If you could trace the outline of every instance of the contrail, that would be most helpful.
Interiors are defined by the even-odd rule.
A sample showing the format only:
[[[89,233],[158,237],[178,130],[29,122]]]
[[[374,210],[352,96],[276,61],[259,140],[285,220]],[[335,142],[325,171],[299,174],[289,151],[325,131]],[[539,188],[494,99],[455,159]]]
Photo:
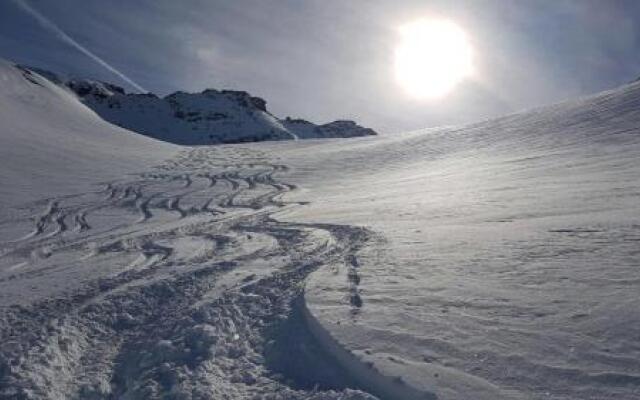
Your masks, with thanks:
[[[144,92],[149,92],[129,78],[127,76],[80,44],[61,29],[53,22],[47,18],[23,0],[13,0],[16,5],[35,18],[39,23],[43,27],[54,33],[58,38],[72,46],[123,80],[139,91]]]

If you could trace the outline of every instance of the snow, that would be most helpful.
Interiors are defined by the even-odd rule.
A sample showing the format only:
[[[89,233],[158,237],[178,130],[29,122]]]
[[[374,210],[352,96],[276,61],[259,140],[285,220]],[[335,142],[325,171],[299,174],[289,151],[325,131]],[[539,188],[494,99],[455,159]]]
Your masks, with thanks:
[[[104,122],[66,89],[4,62],[0,69],[2,169],[0,228],[0,399],[116,398],[369,400],[374,399],[630,399],[640,397],[640,312],[636,304],[639,283],[640,196],[640,83],[570,102],[469,125],[361,138],[285,141],[190,148],[161,143]],[[273,122],[297,126],[301,137],[316,128],[296,119]],[[90,85],[92,89],[117,93],[113,87]],[[225,101],[217,91],[215,101]]]
[[[39,199],[41,195],[61,195],[80,190],[86,190],[92,183],[117,177],[130,171],[153,165],[176,153],[178,148],[116,127],[102,120],[73,96],[35,73],[17,68],[11,62],[0,60],[0,157],[2,164],[0,171],[0,205],[15,204]]]
[[[564,399],[636,398],[640,393],[640,350],[637,346],[640,313],[635,305],[640,281],[639,256],[640,133],[637,128],[640,85],[636,84],[597,96],[459,128],[415,132],[352,142],[348,147],[339,142],[278,147],[277,152],[295,171],[288,180],[307,188],[288,197],[311,205],[287,213],[286,220],[362,225],[381,236],[358,254],[357,279],[349,262],[313,273],[307,284],[306,298],[309,312],[337,343],[387,377],[400,376],[404,384],[443,399],[495,398]]]

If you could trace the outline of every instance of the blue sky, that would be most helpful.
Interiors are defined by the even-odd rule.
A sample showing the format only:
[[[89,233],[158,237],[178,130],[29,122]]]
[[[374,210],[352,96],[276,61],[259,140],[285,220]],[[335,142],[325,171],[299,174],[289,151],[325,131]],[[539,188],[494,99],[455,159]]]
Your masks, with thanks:
[[[381,131],[390,132],[471,121],[588,94],[620,85],[640,76],[640,1],[615,1],[585,0],[464,0],[457,1],[345,0],[242,0],[228,1],[206,0],[110,0],[21,0],[60,28],[69,37],[141,87],[161,95],[178,90],[199,91],[207,87],[240,89],[265,98],[271,111],[280,116],[290,115],[320,122],[341,118],[351,118]],[[466,30],[473,42],[478,78],[461,83],[449,96],[436,100],[418,100],[408,97],[395,82],[393,71],[393,51],[398,42],[398,27],[413,20],[434,15],[453,20]],[[0,57],[74,75],[103,79],[133,89],[124,79],[69,44],[20,7],[18,0],[0,1]]]

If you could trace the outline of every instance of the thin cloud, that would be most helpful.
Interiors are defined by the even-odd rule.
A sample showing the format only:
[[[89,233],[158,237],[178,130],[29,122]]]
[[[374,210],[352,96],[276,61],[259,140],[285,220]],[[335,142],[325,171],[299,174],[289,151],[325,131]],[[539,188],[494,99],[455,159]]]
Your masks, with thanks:
[[[79,43],[67,34],[54,23],[23,0],[13,0],[15,4],[27,13],[36,19],[41,26],[55,34],[60,39],[73,47],[93,60],[100,65],[119,77],[140,92],[148,92],[148,91],[114,67]]]

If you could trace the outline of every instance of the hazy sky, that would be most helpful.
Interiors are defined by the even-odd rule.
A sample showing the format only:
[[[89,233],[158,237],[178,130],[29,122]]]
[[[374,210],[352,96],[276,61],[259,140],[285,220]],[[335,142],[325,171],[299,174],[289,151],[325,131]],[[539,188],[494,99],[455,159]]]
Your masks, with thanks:
[[[240,89],[265,98],[271,111],[282,117],[289,115],[320,122],[346,117],[384,132],[389,132],[470,121],[600,91],[640,77],[640,1],[562,0],[462,0],[458,1],[342,0],[138,0],[55,0],[6,0],[0,2],[0,57],[75,75],[106,80],[134,90],[134,84],[161,95],[178,90],[199,91],[207,87]],[[393,70],[394,49],[399,41],[398,28],[409,21],[432,16],[449,18],[463,28],[472,39],[475,55],[476,77],[459,85],[451,94],[437,100],[417,100],[410,97],[397,85]],[[41,16],[28,13],[30,7]]]

